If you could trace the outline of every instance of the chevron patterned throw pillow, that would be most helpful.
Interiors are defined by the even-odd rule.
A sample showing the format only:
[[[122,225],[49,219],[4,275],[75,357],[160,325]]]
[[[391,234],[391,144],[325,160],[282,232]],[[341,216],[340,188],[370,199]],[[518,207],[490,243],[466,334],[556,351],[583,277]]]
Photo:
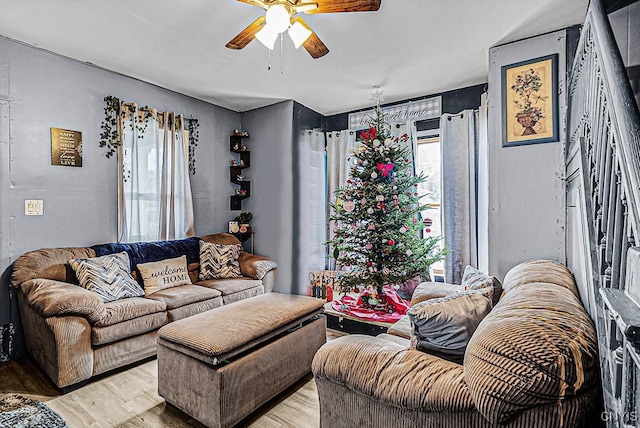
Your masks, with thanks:
[[[130,272],[129,255],[125,252],[112,254],[93,258],[85,258],[71,259],[68,262],[75,272],[81,287],[96,293],[105,303],[129,297],[137,297],[144,296],[144,291],[131,275]]]
[[[230,278],[237,278],[242,277],[239,265],[239,258],[241,247],[239,244],[231,245],[224,245],[200,241],[200,271],[199,280]]]

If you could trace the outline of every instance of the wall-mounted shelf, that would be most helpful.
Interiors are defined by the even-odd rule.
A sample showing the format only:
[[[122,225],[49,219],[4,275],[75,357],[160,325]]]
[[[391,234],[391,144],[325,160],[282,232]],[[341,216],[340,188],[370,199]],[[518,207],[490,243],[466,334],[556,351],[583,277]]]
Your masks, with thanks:
[[[238,135],[230,135],[230,150],[231,152],[239,155],[239,159],[234,159],[237,165],[230,165],[230,182],[239,186],[235,191],[237,193],[230,196],[230,210],[242,210],[242,200],[247,199],[251,193],[251,185],[250,181],[243,178],[244,176],[243,170],[250,167],[250,152],[244,144],[243,141],[249,138],[248,136]]]

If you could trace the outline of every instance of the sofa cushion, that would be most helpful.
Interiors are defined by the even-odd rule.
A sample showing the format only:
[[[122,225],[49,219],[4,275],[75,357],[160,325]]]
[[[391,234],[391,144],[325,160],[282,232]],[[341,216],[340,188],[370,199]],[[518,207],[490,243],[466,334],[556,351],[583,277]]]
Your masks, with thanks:
[[[387,333],[390,335],[392,335],[406,339],[410,339],[412,334],[412,329],[413,329],[411,321],[409,315],[405,315],[390,327],[388,328]]]
[[[541,282],[555,284],[568,289],[572,291],[575,296],[579,298],[579,295],[573,276],[566,266],[549,260],[531,260],[517,265],[508,271],[504,278],[503,283],[504,292],[507,293],[511,290],[518,287]]]
[[[99,256],[116,253],[124,251],[129,255],[130,261],[130,271],[136,271],[136,266],[143,263],[152,262],[178,257],[184,255],[187,257],[187,263],[197,263],[199,259],[199,245],[200,239],[196,237],[190,237],[190,238],[166,241],[129,243],[114,243],[95,245],[91,247],[95,252]]]
[[[464,272],[461,283],[462,288],[466,290],[474,290],[483,289],[487,287],[493,287],[494,290],[493,295],[492,302],[495,307],[500,298],[502,293],[502,285],[500,281],[493,276],[487,275],[483,273],[471,265],[467,265]]]
[[[242,277],[239,264],[239,259],[241,248],[240,244],[228,245],[223,245],[201,241],[200,244],[200,272],[199,279],[202,280],[224,278],[235,278]]]
[[[597,388],[599,380],[598,351],[596,335],[592,322],[579,301],[570,290],[561,285],[546,283],[532,283],[508,291],[501,299],[499,303],[480,324],[470,341],[466,351],[464,369],[465,379],[478,409],[492,424],[500,424],[527,409],[568,400],[582,392]]]
[[[216,298],[222,295],[220,291],[192,284],[187,284],[162,290],[148,296],[147,298],[153,300],[165,303],[168,310],[177,308],[194,303]]]
[[[167,323],[167,313],[163,311],[134,318],[118,323],[102,327],[97,326],[93,326],[91,330],[91,340],[93,345],[103,345],[145,333],[159,328]]]
[[[470,290],[444,297],[425,301],[411,307],[408,314],[414,327],[412,333],[412,347],[425,352],[430,353],[455,362],[461,363],[469,340],[484,317],[491,311],[492,306],[491,299],[494,290],[489,287],[481,290]]]
[[[416,288],[411,299],[411,306],[412,306],[426,300],[437,298],[445,297],[452,294],[464,291],[464,289],[461,285],[437,282],[422,282]]]
[[[240,278],[222,279],[212,279],[199,281],[195,284],[220,291],[223,296],[224,296],[240,292],[261,286],[262,282],[259,280],[255,280],[244,277]]]
[[[129,258],[126,252],[91,258],[79,258],[69,260],[69,263],[75,272],[81,287],[94,292],[105,302],[109,302],[123,298],[143,296],[145,292],[133,278],[130,273],[129,264]]]
[[[106,303],[106,315],[101,318],[95,325],[101,327],[108,326],[139,317],[159,312],[166,311],[166,303],[138,297],[133,298],[123,299]]]
[[[139,271],[143,282],[145,294],[147,296],[163,289],[192,283],[188,273],[186,257],[185,255],[176,258],[166,259],[161,261],[145,263],[137,265]]]

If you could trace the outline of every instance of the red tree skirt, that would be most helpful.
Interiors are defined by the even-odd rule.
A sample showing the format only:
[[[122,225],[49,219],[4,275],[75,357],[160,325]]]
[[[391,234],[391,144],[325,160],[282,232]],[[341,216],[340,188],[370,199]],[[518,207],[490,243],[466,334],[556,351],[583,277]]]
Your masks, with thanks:
[[[362,296],[368,294],[368,292],[363,293],[357,298],[352,296],[346,295],[337,300],[332,301],[332,305],[333,309],[344,314],[355,317],[372,321],[390,323],[394,323],[405,315],[410,307],[409,303],[400,298],[395,290],[392,286],[385,285],[384,290],[387,301],[394,310],[394,312],[376,311],[363,307],[363,301]]]

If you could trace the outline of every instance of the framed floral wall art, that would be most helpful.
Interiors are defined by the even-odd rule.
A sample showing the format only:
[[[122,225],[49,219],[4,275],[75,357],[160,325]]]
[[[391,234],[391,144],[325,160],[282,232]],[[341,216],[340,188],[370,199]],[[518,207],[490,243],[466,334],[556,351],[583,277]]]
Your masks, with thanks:
[[[502,67],[502,109],[503,131],[503,147],[540,143],[555,142],[559,140],[558,97],[558,74],[557,69],[558,55],[554,54],[508,65]]]

